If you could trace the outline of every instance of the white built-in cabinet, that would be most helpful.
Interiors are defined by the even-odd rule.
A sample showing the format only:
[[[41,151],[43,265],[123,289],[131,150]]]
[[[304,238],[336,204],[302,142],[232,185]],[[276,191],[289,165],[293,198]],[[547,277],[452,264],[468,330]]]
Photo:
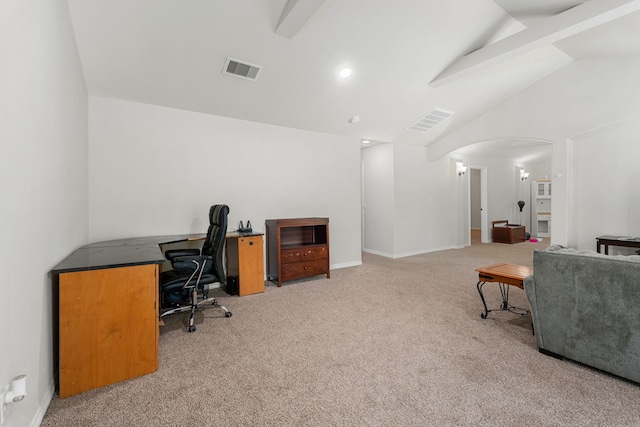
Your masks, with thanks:
[[[552,190],[552,184],[551,180],[536,180],[532,182],[532,228],[531,236],[536,237],[549,237],[551,232],[551,212]]]

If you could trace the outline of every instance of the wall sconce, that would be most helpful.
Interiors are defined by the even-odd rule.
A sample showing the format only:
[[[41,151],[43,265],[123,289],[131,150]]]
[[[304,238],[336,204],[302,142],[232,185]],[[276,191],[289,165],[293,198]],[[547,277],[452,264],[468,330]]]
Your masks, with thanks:
[[[521,181],[527,180],[528,176],[529,178],[529,173],[524,170],[525,169],[520,169],[520,177]]]
[[[458,176],[460,176],[464,175],[467,170],[467,166],[466,166],[461,162],[456,162],[456,171]]]

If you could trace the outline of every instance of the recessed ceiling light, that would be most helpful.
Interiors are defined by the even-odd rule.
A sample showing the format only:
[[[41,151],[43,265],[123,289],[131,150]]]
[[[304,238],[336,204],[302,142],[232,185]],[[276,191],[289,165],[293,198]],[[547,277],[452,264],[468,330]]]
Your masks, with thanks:
[[[370,141],[368,140],[362,140],[361,143],[364,144],[370,144]]]
[[[339,71],[339,77],[343,78],[347,78],[352,74],[352,70],[349,68],[344,68]]]

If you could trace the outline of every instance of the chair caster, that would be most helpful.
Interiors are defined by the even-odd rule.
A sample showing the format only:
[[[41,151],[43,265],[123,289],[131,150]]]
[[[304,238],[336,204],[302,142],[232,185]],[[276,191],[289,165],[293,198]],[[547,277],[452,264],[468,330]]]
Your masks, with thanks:
[[[190,332],[194,332],[196,330],[196,326],[195,325],[191,325],[188,327],[188,331]]]
[[[228,311],[226,312],[225,313],[225,317],[231,317],[232,315],[232,313]]]

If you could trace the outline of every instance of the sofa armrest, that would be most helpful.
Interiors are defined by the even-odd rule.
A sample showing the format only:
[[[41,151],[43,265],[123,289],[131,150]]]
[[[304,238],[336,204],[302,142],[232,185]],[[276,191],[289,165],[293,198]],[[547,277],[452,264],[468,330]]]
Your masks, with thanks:
[[[543,335],[540,331],[538,323],[538,306],[536,296],[536,283],[535,279],[534,274],[524,277],[523,284],[526,296],[529,302],[531,309],[532,322],[534,334],[535,334],[538,347],[543,349]]]

